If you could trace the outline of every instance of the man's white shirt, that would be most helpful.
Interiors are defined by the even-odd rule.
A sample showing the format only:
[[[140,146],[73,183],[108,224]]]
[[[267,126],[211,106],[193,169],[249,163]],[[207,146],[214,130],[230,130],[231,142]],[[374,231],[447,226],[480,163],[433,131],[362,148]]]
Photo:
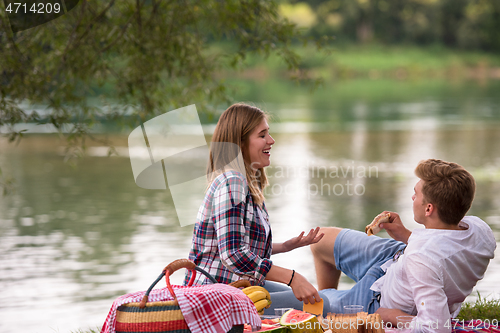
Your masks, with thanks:
[[[456,316],[460,310],[461,304],[470,293],[478,280],[482,279],[490,260],[494,257],[496,242],[490,227],[482,220],[474,216],[465,216],[459,224],[466,230],[418,229],[413,231],[408,241],[408,245],[397,261],[389,260],[381,268],[386,270],[386,274],[374,283],[370,289],[381,292],[380,307],[399,309],[409,314],[418,316],[413,320],[414,332],[450,332],[452,324],[450,319]]]

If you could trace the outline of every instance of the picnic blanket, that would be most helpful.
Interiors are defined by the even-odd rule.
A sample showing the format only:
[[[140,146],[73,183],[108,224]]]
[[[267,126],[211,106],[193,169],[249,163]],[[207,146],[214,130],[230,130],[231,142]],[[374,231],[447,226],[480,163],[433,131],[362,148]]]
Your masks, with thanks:
[[[452,333],[465,332],[485,332],[500,333],[500,323],[498,320],[492,321],[472,320],[468,321],[452,320]]]
[[[500,333],[500,322],[497,320],[493,321],[471,320],[467,321],[455,319],[452,319],[450,325],[451,325],[452,333],[460,333],[469,332],[474,333],[478,332]],[[394,328],[388,328],[384,330],[387,333],[394,333],[401,332]]]
[[[180,309],[191,332],[196,333],[226,333],[235,325],[250,324],[252,328],[259,329],[261,326],[261,321],[255,307],[250,299],[240,290],[231,286],[217,283],[218,284],[191,287],[183,286],[172,286],[178,301]],[[113,303],[100,333],[116,333],[116,312],[119,306],[129,303],[140,302],[146,291],[141,291],[124,295],[117,298]],[[151,291],[148,302],[165,301],[174,300],[167,287],[159,289],[155,289]]]

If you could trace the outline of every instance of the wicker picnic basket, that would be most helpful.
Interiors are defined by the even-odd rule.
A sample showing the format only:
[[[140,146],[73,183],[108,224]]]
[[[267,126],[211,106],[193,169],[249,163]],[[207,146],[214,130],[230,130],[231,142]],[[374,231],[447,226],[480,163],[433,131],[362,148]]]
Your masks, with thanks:
[[[212,283],[218,283],[213,277],[202,269],[196,266],[192,261],[185,259],[178,259],[167,265],[159,276],[150,286],[141,302],[130,303],[119,306],[116,313],[116,333],[134,332],[147,333],[151,332],[160,333],[166,332],[185,333],[190,333],[190,331],[180,309],[177,299],[169,301],[148,302],[148,297],[151,291],[158,282],[165,276],[167,285],[170,292],[175,297],[169,278],[177,270],[183,268],[193,271],[188,286],[192,285],[196,275],[195,271],[198,271],[208,277]],[[250,286],[249,282],[245,280],[241,280],[230,284],[236,288]],[[236,325],[227,333],[238,333],[243,332],[243,325]]]

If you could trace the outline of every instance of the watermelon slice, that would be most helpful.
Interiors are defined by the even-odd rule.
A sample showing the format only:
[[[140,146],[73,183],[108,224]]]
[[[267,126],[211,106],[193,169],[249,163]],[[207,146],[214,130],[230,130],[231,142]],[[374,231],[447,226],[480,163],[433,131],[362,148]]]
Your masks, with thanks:
[[[322,333],[323,331],[321,324],[315,315],[310,314],[296,309],[291,309],[284,313],[280,320],[280,324],[287,327],[289,332],[295,332]]]
[[[267,319],[261,319],[262,324],[273,325],[274,325],[278,324],[279,326],[279,321],[280,317],[276,317],[278,318],[269,319],[265,318]]]

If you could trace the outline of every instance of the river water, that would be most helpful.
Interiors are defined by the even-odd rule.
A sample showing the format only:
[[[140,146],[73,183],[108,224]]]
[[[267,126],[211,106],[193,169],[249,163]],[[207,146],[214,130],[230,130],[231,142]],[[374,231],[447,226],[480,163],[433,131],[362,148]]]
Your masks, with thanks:
[[[270,214],[274,241],[283,241],[315,226],[339,226],[362,230],[382,210],[398,211],[409,228],[419,228],[412,218],[411,198],[416,180],[413,171],[419,160],[429,158],[452,160],[465,166],[477,179],[477,195],[470,213],[484,219],[494,231],[496,239],[500,237],[500,82],[464,82],[428,81],[408,82],[363,80],[342,82],[324,87],[312,93],[308,89],[278,81],[254,82],[235,82],[237,100],[253,102],[271,114],[271,133],[276,140],[272,153],[272,166],[268,168],[270,184],[266,191],[266,203]],[[114,299],[125,293],[146,289],[168,262],[188,256],[193,226],[180,227],[169,190],[142,190],[134,182],[127,146],[127,133],[109,134],[120,156],[107,157],[106,148],[90,143],[86,156],[74,168],[63,161],[64,142],[54,135],[30,134],[17,145],[0,140],[0,165],[4,174],[16,180],[16,193],[0,198],[0,330],[4,333],[18,332],[29,333],[71,332],[100,328]],[[273,257],[276,264],[295,269],[316,283],[311,254],[307,247]],[[478,283],[469,300],[473,301],[478,296],[500,297],[500,259],[497,251],[484,279]],[[340,288],[349,288],[353,282],[343,276]],[[173,283],[181,283],[183,274],[179,272],[172,277]],[[213,127],[205,126],[208,141]]]

